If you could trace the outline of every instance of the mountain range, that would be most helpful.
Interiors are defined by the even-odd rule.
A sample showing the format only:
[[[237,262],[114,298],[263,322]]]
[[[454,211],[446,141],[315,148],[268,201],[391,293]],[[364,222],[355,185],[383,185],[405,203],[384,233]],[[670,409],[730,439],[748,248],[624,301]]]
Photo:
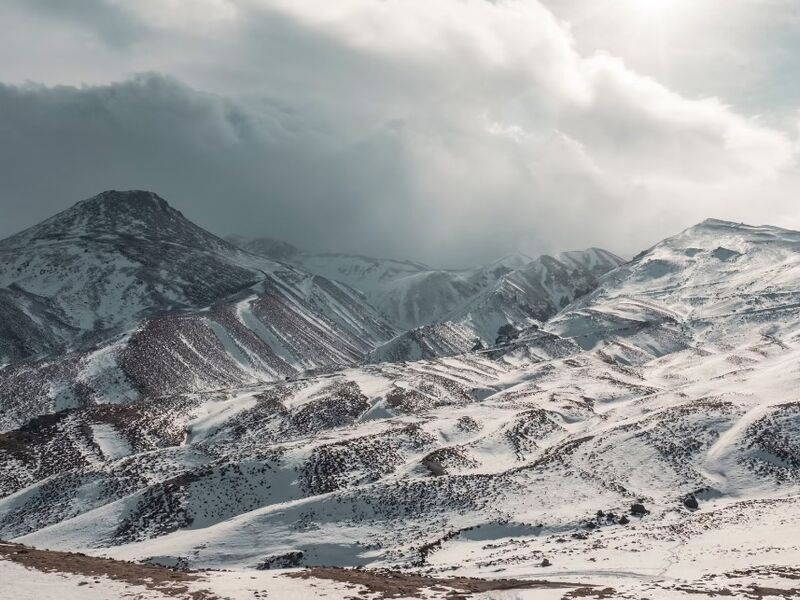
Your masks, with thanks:
[[[553,584],[553,598],[688,598],[724,596],[797,597],[800,513],[800,232],[710,219],[657,243],[627,262],[599,248],[539,257],[516,255],[465,271],[434,269],[418,263],[303,251],[273,239],[218,238],[194,225],[151,192],[105,192],[0,243],[0,503],[0,539],[52,551],[72,551],[153,565],[199,569],[216,597],[253,597],[249,576],[276,598],[289,586],[285,573],[347,583],[352,588],[325,588],[330,597],[390,597],[388,583],[418,586],[405,597],[453,597],[485,580]],[[297,597],[313,597],[321,588],[304,587]]]
[[[301,269],[345,284],[362,292],[368,303],[384,316],[401,334],[369,355],[373,361],[422,359],[464,352],[477,345],[495,344],[502,327],[509,326],[518,331],[540,325],[574,300],[594,288],[602,275],[624,263],[623,259],[607,251],[595,248],[533,258],[521,253],[504,257],[489,264],[462,270],[435,269],[420,263],[342,254],[318,254],[304,252],[284,242],[268,238],[250,238],[234,235],[228,240],[255,254],[288,262]]]
[[[0,372],[0,428],[21,425],[31,416],[101,401],[126,401],[178,392],[201,391],[280,379],[386,357],[403,360],[460,353],[481,339],[492,341],[502,325],[529,326],[556,312],[551,296],[560,292],[565,300],[596,281],[594,274],[618,261],[591,263],[600,252],[576,253],[570,269],[547,256],[528,263],[529,270],[510,270],[497,264],[468,271],[437,271],[409,263],[340,255],[307,255],[278,242],[260,239],[236,246],[196,226],[154,193],[106,191],[0,243],[0,363],[8,366]],[[409,332],[401,328],[411,313],[416,315]],[[406,317],[386,308],[403,305]],[[560,271],[543,269],[542,264],[557,265]],[[292,262],[278,262],[274,254]],[[457,330],[458,336],[440,334]],[[422,338],[416,346],[407,341]]]

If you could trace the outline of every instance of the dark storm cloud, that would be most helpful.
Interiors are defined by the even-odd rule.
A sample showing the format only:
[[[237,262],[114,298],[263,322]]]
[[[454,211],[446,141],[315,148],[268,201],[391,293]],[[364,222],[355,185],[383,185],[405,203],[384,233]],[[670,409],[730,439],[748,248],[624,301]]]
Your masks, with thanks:
[[[7,235],[104,189],[146,188],[157,191],[195,221],[215,232],[276,236],[315,250],[337,250],[409,257],[448,264],[467,264],[513,249],[515,239],[529,237],[536,220],[550,218],[545,201],[537,207],[537,214],[524,217],[527,193],[521,194],[505,161],[520,162],[523,157],[508,157],[516,144],[486,136],[499,157],[490,165],[491,147],[481,150],[482,171],[473,175],[452,164],[461,132],[415,130],[408,124],[393,122],[349,144],[342,144],[343,129],[307,126],[314,118],[261,103],[258,116],[226,99],[195,91],[173,79],[157,75],[143,75],[122,83],[91,87],[0,86],[0,114],[14,116],[0,122],[0,174],[6,218],[0,224],[0,235]],[[598,195],[591,179],[561,182],[561,191],[572,189],[571,197]],[[542,195],[553,182],[529,180],[532,195]],[[442,141],[452,137],[453,147],[442,149]]]
[[[425,205],[419,207],[408,184],[403,136],[392,127],[344,148],[334,132],[308,127],[302,115],[262,104],[258,116],[225,99],[195,91],[171,78],[150,74],[112,85],[89,87],[0,86],[0,114],[14,117],[0,121],[0,171],[5,219],[0,223],[0,235],[5,236],[104,189],[146,188],[159,192],[192,219],[218,233],[242,232],[247,234],[277,236],[314,249],[344,248],[353,251],[367,249],[403,254],[416,235],[432,234]]]
[[[222,232],[237,229],[241,225],[264,217],[264,227],[273,232],[289,232],[290,224],[302,219],[307,176],[300,176],[321,160],[312,149],[323,146],[311,131],[301,135],[290,132],[283,114],[277,110],[266,118],[255,118],[229,101],[195,91],[170,78],[157,75],[143,75],[122,83],[92,87],[0,86],[0,113],[14,117],[2,120],[2,178],[4,182],[4,204],[10,208],[2,225],[5,235],[25,223],[41,219],[73,202],[104,189],[146,188],[156,190],[186,212],[189,217]],[[305,140],[302,153],[297,151],[300,139]]]

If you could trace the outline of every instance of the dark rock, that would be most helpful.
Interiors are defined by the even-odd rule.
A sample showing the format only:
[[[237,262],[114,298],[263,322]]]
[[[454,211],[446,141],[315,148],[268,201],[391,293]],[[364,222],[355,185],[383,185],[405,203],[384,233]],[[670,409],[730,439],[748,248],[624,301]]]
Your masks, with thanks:
[[[304,556],[303,551],[291,551],[284,554],[270,556],[256,566],[256,570],[264,570],[288,568],[294,568],[299,567]]]
[[[509,343],[518,337],[521,332],[515,327],[511,324],[505,324],[498,329],[497,336],[495,342],[497,344],[505,344]]]
[[[650,513],[643,504],[639,503],[633,503],[630,508],[630,514],[636,516],[643,516]]]

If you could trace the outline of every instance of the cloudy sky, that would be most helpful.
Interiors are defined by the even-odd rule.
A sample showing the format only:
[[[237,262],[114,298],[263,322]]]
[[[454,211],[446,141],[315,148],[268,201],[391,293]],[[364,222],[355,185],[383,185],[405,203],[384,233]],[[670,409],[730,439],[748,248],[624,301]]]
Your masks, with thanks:
[[[306,248],[408,258],[451,267],[485,261],[521,248],[533,253],[600,245],[627,256],[708,216],[800,228],[800,113],[800,6],[792,0],[246,0],[0,0],[0,238],[104,189],[150,189],[161,194],[193,220],[219,234],[237,233],[278,237]]]

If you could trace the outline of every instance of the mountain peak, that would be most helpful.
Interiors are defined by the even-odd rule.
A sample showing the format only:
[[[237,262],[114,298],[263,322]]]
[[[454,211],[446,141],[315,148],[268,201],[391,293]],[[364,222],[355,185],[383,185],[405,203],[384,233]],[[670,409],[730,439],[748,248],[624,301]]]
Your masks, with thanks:
[[[776,241],[782,240],[792,244],[796,244],[799,236],[799,232],[770,225],[753,225],[742,222],[736,222],[712,218],[708,218],[678,234],[661,242],[661,244],[672,243],[675,239],[684,242],[694,239],[698,244],[701,239],[711,245],[725,241],[727,243],[765,241],[771,240]]]
[[[16,247],[31,243],[48,243],[79,238],[88,238],[99,240],[115,237],[133,237],[143,239],[162,240],[189,245],[218,247],[222,245],[232,248],[225,242],[186,219],[181,212],[170,206],[167,201],[154,192],[142,190],[108,190],[89,198],[78,202],[68,209],[4,241],[3,246]]]
[[[167,201],[154,192],[143,190],[127,190],[123,191],[113,190],[107,190],[88,199],[77,202],[73,208],[90,209],[101,206],[109,209],[131,211],[148,211],[155,210],[164,212],[174,210]]]
[[[768,225],[754,225],[743,222],[736,222],[727,220],[712,218],[708,218],[690,228],[686,231],[695,231],[702,230],[716,233],[721,232],[728,232],[740,234],[756,234],[762,232],[787,232],[791,231],[779,227]]]
[[[731,221],[721,219],[713,218],[707,218],[695,226],[697,228],[731,228],[748,227],[743,223],[739,223]]]
[[[517,270],[522,269],[531,264],[536,259],[523,252],[518,252],[513,254],[509,254],[495,260],[485,266],[483,270],[487,273],[490,273],[493,277],[498,278],[506,274]]]
[[[78,202],[70,209],[60,214],[66,217],[79,215],[85,218],[87,222],[96,225],[119,227],[128,224],[142,223],[152,226],[157,226],[167,221],[184,221],[185,219],[181,212],[171,207],[167,201],[154,192],[143,190],[129,190],[125,191],[107,190],[95,196]]]

